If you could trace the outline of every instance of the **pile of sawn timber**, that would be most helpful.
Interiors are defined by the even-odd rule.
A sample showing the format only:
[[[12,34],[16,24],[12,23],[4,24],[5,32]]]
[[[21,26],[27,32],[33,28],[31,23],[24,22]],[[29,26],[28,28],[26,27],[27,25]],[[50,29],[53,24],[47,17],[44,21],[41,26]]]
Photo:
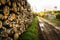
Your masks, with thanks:
[[[28,0],[0,0],[0,40],[18,40],[19,36],[20,35],[26,30],[28,26],[31,22],[33,18],[33,14],[32,14],[30,6],[28,2],[26,1]]]

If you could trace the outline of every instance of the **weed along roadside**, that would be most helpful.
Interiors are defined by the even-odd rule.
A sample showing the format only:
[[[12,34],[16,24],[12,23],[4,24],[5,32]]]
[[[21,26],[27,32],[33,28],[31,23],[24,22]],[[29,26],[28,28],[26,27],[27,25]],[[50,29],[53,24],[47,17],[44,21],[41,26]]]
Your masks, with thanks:
[[[20,36],[20,40],[39,40],[38,35],[37,23],[37,17],[35,17],[32,22],[29,26],[29,28]]]

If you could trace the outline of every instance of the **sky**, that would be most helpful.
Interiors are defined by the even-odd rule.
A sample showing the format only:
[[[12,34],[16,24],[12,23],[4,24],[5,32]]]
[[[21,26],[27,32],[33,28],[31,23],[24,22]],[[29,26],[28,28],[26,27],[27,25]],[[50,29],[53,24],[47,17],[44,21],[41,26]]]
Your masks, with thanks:
[[[44,11],[44,9],[49,10],[56,10],[54,7],[57,6],[57,10],[59,10],[60,10],[60,0],[28,0],[29,4],[30,4],[32,9],[34,10],[32,11],[41,12],[39,11]]]

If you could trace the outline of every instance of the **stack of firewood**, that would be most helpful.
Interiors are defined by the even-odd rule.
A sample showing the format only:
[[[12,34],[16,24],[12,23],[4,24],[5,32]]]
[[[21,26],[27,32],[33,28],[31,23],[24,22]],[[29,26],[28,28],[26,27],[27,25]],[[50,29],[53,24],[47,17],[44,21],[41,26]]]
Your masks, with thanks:
[[[21,32],[22,33],[26,30],[28,26],[31,22],[33,18],[33,15],[32,15],[29,3],[28,4],[27,0],[0,0],[0,40],[18,40],[19,36],[20,34],[21,36]]]

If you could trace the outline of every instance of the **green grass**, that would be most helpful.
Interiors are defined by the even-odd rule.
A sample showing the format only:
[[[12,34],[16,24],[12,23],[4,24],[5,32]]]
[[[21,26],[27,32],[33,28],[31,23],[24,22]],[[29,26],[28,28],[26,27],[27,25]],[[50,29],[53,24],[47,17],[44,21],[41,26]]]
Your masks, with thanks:
[[[20,40],[39,40],[38,35],[37,24],[37,17],[35,17],[32,22],[29,26],[29,28],[21,35]]]

